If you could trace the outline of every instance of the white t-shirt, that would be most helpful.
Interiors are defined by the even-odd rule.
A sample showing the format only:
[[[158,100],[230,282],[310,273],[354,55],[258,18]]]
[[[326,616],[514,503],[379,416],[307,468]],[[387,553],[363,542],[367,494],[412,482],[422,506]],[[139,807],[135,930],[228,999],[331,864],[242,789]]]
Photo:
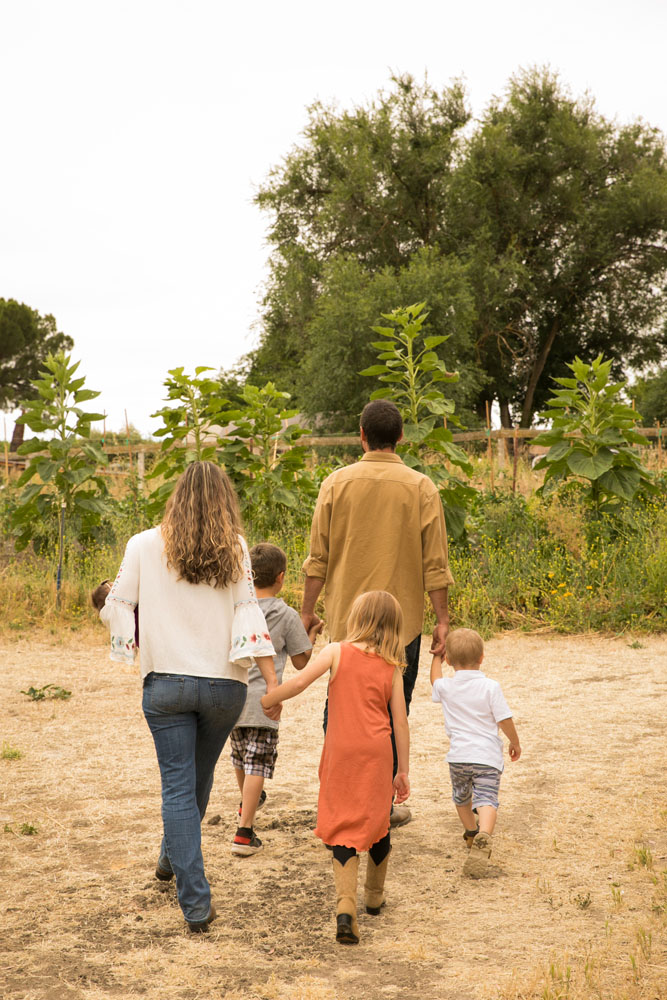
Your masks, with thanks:
[[[448,762],[485,764],[503,771],[503,744],[498,732],[498,722],[513,717],[497,681],[487,678],[479,669],[471,670],[457,670],[452,677],[437,679],[432,689],[432,701],[442,703],[445,727],[450,740],[450,749],[446,758]]]

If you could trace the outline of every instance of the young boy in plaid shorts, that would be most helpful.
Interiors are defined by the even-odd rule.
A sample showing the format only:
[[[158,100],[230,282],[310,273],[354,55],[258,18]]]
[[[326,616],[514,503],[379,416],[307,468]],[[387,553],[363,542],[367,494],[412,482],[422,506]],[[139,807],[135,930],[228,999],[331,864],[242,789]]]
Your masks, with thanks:
[[[253,829],[256,810],[265,802],[264,780],[273,778],[277,752],[279,723],[268,718],[264,713],[260,703],[261,696],[266,693],[266,686],[257,667],[253,665],[249,671],[247,697],[243,711],[231,735],[231,756],[242,798],[239,808],[240,822],[232,844],[232,854],[243,857],[256,854],[263,846]],[[256,594],[267,625],[276,654],[274,660],[277,681],[281,682],[287,654],[296,669],[302,670],[310,659],[313,643],[323,624],[314,625],[307,634],[298,613],[277,596],[283,586],[287,562],[285,554],[280,548],[269,543],[258,543],[250,551]]]
[[[498,733],[499,727],[509,740],[509,757],[512,762],[519,760],[521,749],[512,715],[498,683],[486,677],[480,669],[484,654],[483,641],[477,632],[469,629],[459,629],[449,633],[446,641],[445,659],[454,669],[454,677],[442,678],[442,657],[434,656],[431,667],[432,701],[441,703],[446,731],[450,739],[450,749],[447,755],[452,785],[452,798],[464,828],[463,838],[470,851],[462,872],[474,878],[482,877],[486,871],[497,813],[500,779],[503,768],[503,745]]]

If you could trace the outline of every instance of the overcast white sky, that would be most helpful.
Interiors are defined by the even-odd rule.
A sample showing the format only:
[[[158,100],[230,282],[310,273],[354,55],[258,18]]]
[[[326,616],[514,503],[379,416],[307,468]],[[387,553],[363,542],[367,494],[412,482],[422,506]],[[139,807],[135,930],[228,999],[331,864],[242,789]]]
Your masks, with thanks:
[[[75,338],[74,354],[113,430],[123,426],[126,408],[130,422],[146,433],[158,426],[148,415],[162,404],[162,383],[169,367],[230,366],[257,343],[259,303],[267,256],[266,221],[252,203],[255,189],[299,139],[308,105],[318,98],[347,107],[370,100],[388,82],[391,71],[410,72],[440,88],[456,76],[464,76],[476,115],[520,67],[549,64],[577,96],[589,89],[603,114],[625,121],[639,117],[667,132],[667,4],[662,0],[564,0],[555,5],[528,0],[482,0],[469,4],[429,0],[342,0],[327,4],[298,0],[233,5],[223,0],[6,0],[0,3],[0,97],[4,146],[0,161],[0,297],[16,299],[55,316],[60,329]]]

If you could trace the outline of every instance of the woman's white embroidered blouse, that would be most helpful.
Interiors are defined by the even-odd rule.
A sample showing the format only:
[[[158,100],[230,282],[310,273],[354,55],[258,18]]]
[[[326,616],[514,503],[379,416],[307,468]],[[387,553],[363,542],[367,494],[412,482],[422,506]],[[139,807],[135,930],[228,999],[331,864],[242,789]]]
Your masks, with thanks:
[[[178,578],[176,572],[167,567],[159,526],[137,534],[128,541],[123,561],[100,616],[111,630],[111,659],[132,663],[136,654],[134,608],[139,606],[139,640],[141,671],[144,678],[150,671],[246,681],[252,656],[271,656],[275,655],[264,617],[256,599],[249,555],[245,540],[239,536],[243,552],[243,574],[239,580],[225,588],[215,588],[205,583],[193,584]]]

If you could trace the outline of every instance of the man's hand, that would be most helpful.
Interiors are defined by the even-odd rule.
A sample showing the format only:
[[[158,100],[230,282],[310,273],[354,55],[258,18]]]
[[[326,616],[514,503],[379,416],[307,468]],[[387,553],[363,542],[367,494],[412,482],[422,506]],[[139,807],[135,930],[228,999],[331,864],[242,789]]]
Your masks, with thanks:
[[[319,619],[310,626],[307,630],[308,637],[312,645],[314,646],[317,637],[322,631],[324,626],[324,622]]]
[[[317,628],[317,631],[313,634],[317,635],[322,630],[324,623],[317,614],[304,612],[302,611],[300,616],[305,630],[310,635],[311,629]],[[311,637],[311,642],[313,641]]]
[[[430,653],[435,656],[444,657],[445,653],[445,643],[449,630],[449,623],[440,623],[435,626],[433,633],[432,641],[430,649]]]
[[[521,754],[521,748],[518,743],[510,742],[508,750],[510,759],[512,762],[516,762],[519,758]]]

